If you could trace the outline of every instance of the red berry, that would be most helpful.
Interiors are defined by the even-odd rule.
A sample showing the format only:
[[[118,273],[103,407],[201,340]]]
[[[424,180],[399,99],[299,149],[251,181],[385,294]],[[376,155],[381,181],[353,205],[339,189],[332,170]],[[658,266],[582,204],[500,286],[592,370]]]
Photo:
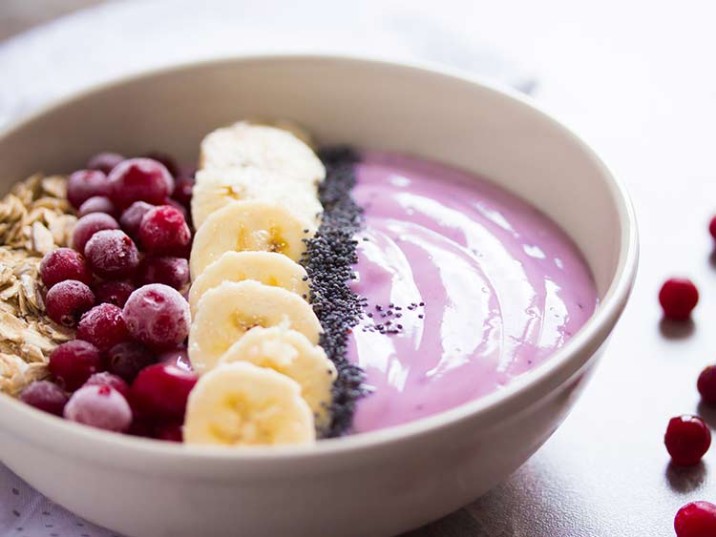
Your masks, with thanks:
[[[70,391],[74,391],[80,387],[95,373],[101,369],[101,355],[99,349],[90,343],[82,340],[73,340],[62,344],[55,348],[50,355],[48,366],[49,371],[61,386]]]
[[[100,213],[92,213],[79,219],[76,224],[73,232],[72,241],[72,247],[80,253],[84,253],[85,245],[94,234],[99,231],[106,230],[119,229],[119,225],[115,219],[108,214]]]
[[[128,298],[135,289],[133,285],[127,282],[119,281],[109,281],[100,283],[95,287],[94,291],[97,304],[108,303],[121,307],[123,307]]]
[[[698,290],[692,281],[688,279],[678,278],[671,278],[664,283],[659,294],[659,301],[663,309],[665,318],[679,321],[688,319],[692,311],[698,303],[699,297]]]
[[[111,171],[111,170],[125,159],[122,155],[110,152],[102,152],[92,157],[87,163],[87,169],[99,170],[108,175]]]
[[[139,230],[139,240],[144,249],[155,254],[170,254],[185,247],[191,240],[191,232],[181,211],[175,207],[164,205],[153,208],[146,213],[142,219]]]
[[[84,386],[108,386],[114,389],[126,398],[129,396],[129,385],[120,377],[109,372],[104,372],[94,373],[85,383]]]
[[[48,317],[57,323],[67,327],[72,327],[76,326],[82,315],[94,305],[95,301],[94,295],[90,288],[85,284],[76,280],[65,280],[54,285],[47,293],[45,297],[45,309]]]
[[[672,418],[668,425],[664,440],[667,450],[671,457],[673,464],[680,466],[691,466],[699,463],[711,444],[711,434],[706,424],[699,417],[685,415]]]
[[[142,201],[135,202],[124,211],[120,218],[120,224],[125,232],[136,240],[138,237],[140,224],[143,217],[147,212],[155,206]]]
[[[133,406],[137,408],[141,415],[156,419],[177,420],[183,420],[189,394],[197,381],[197,376],[193,373],[185,371],[174,366],[163,364],[156,364],[146,368],[139,373],[131,388],[131,395]]]
[[[103,213],[111,215],[115,214],[116,210],[113,204],[109,198],[104,196],[94,196],[83,202],[79,209],[78,213],[80,217],[93,213]]]
[[[133,275],[139,264],[139,251],[130,237],[121,230],[103,230],[94,234],[87,243],[85,247],[85,256],[90,267],[94,273],[103,278],[125,278]]]
[[[95,196],[109,196],[111,189],[107,176],[103,172],[96,170],[80,170],[71,174],[68,180],[67,187],[67,199],[76,210],[88,199]]]
[[[156,426],[154,430],[154,438],[164,441],[175,442],[181,443],[183,440],[183,436],[182,425],[178,423],[169,422],[165,423],[162,423]]]
[[[84,257],[78,252],[69,248],[59,248],[50,252],[43,257],[40,266],[40,275],[44,285],[49,289],[54,285],[62,281],[69,280],[77,280],[88,285],[91,282],[92,276],[86,264]]]
[[[145,347],[140,344],[133,341],[127,341],[114,346],[107,352],[106,361],[106,366],[109,371],[130,383],[134,381],[139,372],[146,367],[156,362],[155,356]]]
[[[697,383],[697,388],[701,396],[703,402],[712,406],[716,406],[716,366],[708,366],[699,375]]]
[[[152,349],[159,351],[176,348],[185,340],[189,333],[190,316],[188,304],[185,298],[176,290],[163,284],[151,284],[140,288],[133,292],[124,307],[123,314],[129,331],[134,338]]]
[[[107,303],[103,303],[93,308],[83,315],[79,323],[76,336],[80,339],[91,343],[102,351],[106,351],[116,345],[129,339],[129,333],[122,314],[122,309],[117,306]]]
[[[190,209],[191,201],[193,192],[194,182],[191,178],[182,178],[177,180],[174,191],[172,195],[173,199],[180,203],[185,209]]]
[[[156,151],[148,153],[143,157],[145,158],[153,160],[162,164],[173,177],[176,177],[179,171],[179,167],[176,161],[172,156],[161,152]]]
[[[180,290],[187,286],[190,279],[188,262],[186,258],[170,257],[147,257],[141,262],[138,274],[138,280],[141,284],[162,283],[174,288]]]
[[[20,399],[27,404],[41,410],[57,416],[62,416],[66,404],[69,398],[65,391],[53,382],[43,380],[41,381],[36,381],[24,388],[20,394]]]
[[[187,349],[184,347],[165,352],[159,355],[158,360],[160,362],[176,366],[187,371],[193,371],[193,368],[189,359]]]
[[[65,408],[64,415],[67,420],[73,421],[97,428],[114,432],[126,432],[130,427],[133,418],[131,409],[125,397],[108,385],[90,386],[83,387],[73,394]]]
[[[674,526],[677,537],[712,537],[716,536],[716,505],[705,501],[698,501],[684,505],[677,513],[674,522]]]
[[[170,195],[174,188],[174,181],[171,175],[164,165],[152,159],[140,158],[126,160],[117,166],[109,173],[109,181],[113,187],[111,197],[116,206],[122,211],[136,201],[144,201],[154,204],[159,204]]]

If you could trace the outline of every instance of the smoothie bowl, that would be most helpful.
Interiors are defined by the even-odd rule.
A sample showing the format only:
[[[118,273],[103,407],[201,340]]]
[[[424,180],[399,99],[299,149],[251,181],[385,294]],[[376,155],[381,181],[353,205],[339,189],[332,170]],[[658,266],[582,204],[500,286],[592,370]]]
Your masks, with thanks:
[[[0,397],[0,455],[2,462],[47,496],[92,521],[127,535],[393,535],[447,514],[498,484],[535,452],[563,420],[591,373],[603,346],[626,303],[636,269],[637,249],[634,217],[625,193],[590,149],[565,128],[522,98],[456,74],[375,61],[326,57],[262,57],[198,64],[152,73],[102,87],[48,109],[0,135],[0,178],[15,197],[4,199],[6,264],[17,281],[17,292],[4,294],[3,393]],[[199,169],[183,172],[156,149]],[[16,232],[11,216],[22,211],[42,217],[22,219]],[[89,159],[105,150],[125,155]]]

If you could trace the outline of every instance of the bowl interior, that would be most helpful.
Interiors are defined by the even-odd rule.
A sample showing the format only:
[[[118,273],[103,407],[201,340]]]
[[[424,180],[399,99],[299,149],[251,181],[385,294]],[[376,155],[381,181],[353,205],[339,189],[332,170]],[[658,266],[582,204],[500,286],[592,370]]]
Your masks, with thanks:
[[[585,147],[563,127],[529,105],[490,88],[451,76],[438,76],[427,70],[376,62],[331,58],[294,58],[278,57],[199,64],[157,73],[101,88],[42,113],[0,138],[0,189],[6,191],[13,182],[39,170],[47,173],[66,172],[82,165],[88,156],[102,149],[137,155],[152,150],[165,150],[189,162],[196,161],[199,141],[209,130],[244,117],[290,118],[306,126],[322,142],[354,144],[358,146],[406,152],[441,161],[480,174],[523,197],[554,219],[576,241],[592,270],[600,297],[604,297],[617,272],[621,249],[628,238],[619,188],[604,179],[604,169]]]

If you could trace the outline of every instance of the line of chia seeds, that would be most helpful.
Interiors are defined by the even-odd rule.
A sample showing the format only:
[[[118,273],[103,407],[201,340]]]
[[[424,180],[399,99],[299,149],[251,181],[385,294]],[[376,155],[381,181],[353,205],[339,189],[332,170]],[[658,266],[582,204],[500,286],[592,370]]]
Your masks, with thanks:
[[[331,413],[331,424],[323,436],[330,437],[340,436],[350,431],[357,400],[365,394],[363,387],[364,373],[360,367],[347,360],[347,343],[350,332],[358,323],[363,311],[361,299],[351,290],[350,283],[355,277],[353,266],[357,261],[355,233],[362,227],[362,210],[352,198],[351,192],[356,183],[355,166],[359,160],[359,154],[351,148],[340,146],[321,149],[318,153],[326,168],[326,178],[319,190],[319,197],[324,209],[322,220],[315,237],[306,240],[306,251],[301,261],[310,279],[310,297],[312,306],[323,328],[320,344],[337,369],[338,376],[333,386]]]

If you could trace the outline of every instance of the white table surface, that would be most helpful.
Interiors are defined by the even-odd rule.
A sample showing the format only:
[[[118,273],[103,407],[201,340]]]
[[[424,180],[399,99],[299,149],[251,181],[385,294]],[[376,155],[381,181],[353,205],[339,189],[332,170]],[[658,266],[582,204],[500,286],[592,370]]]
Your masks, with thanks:
[[[457,513],[409,535],[413,536],[538,537],[673,536],[672,519],[680,505],[696,499],[716,500],[716,447],[706,456],[703,466],[682,472],[670,469],[661,438],[670,416],[698,411],[695,381],[702,366],[716,362],[716,330],[710,326],[716,319],[716,263],[710,259],[713,244],[705,228],[716,206],[716,66],[711,57],[716,50],[716,7],[710,0],[684,2],[604,0],[595,3],[561,0],[456,1],[412,1],[410,18],[398,17],[387,7],[378,14],[356,8],[356,3],[331,2],[338,16],[345,9],[357,29],[346,37],[333,32],[334,43],[303,34],[309,49],[362,50],[374,29],[402,27],[403,37],[389,45],[402,54],[414,53],[470,67],[490,59],[480,57],[481,43],[489,43],[537,73],[539,80],[535,98],[587,138],[629,187],[635,203],[641,231],[641,265],[633,297],[593,381],[571,415],[545,446],[504,484]],[[111,64],[95,70],[97,79],[148,65],[148,59],[120,50],[109,34],[97,48],[80,51],[65,29],[78,21],[67,20],[0,46],[0,120],[29,110],[41,102],[94,79],[92,66],[102,64],[101,51],[115,50]],[[661,324],[656,296],[661,280],[673,274],[689,275],[699,284],[703,296],[692,325],[678,327]],[[211,47],[192,43],[165,56],[168,61],[204,54]],[[278,2],[262,2],[260,19],[275,17],[295,21]],[[34,71],[27,61],[52,52],[62,57],[50,70]],[[137,7],[124,4],[94,13],[97,28],[110,25],[116,12]],[[512,81],[524,82],[525,69],[506,69],[499,63],[485,68]],[[295,8],[305,20],[323,16],[311,8],[327,2],[300,2]],[[408,29],[424,25],[421,40],[411,42]],[[217,39],[211,46],[227,52],[234,46]],[[280,49],[292,43],[262,43],[263,47]],[[160,34],[155,39],[158,48],[172,40]],[[199,17],[190,10],[167,18]],[[716,411],[704,414],[716,427]]]

